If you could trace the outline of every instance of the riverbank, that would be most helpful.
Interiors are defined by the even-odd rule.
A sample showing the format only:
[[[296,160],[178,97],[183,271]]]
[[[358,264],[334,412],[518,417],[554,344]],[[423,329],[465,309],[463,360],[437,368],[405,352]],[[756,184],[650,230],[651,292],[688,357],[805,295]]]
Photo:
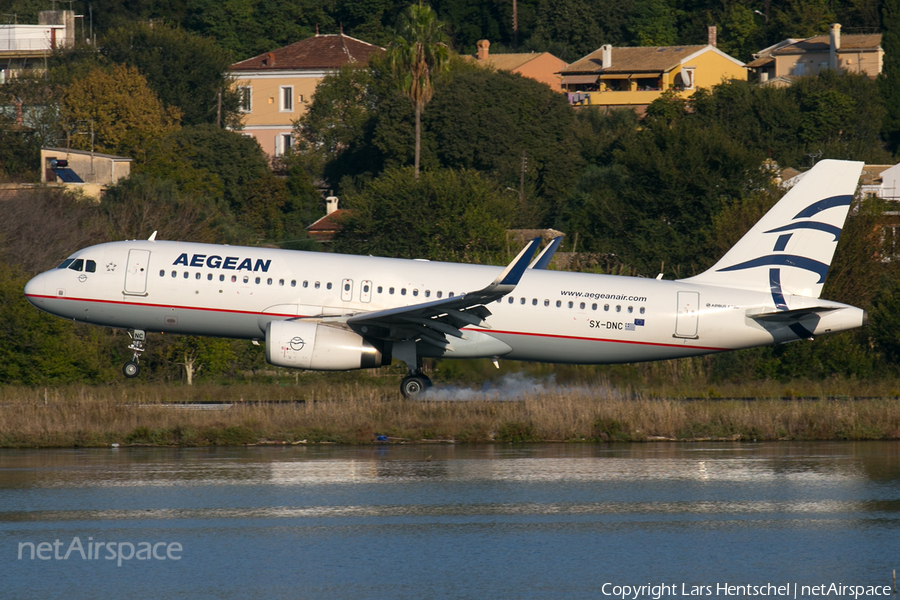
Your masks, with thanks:
[[[349,383],[298,388],[274,385],[73,387],[56,389],[0,388],[0,448],[99,447],[115,445],[205,446],[259,444],[308,444],[435,443],[738,440],[900,440],[900,401],[896,398],[804,398],[730,399],[708,398],[678,399],[625,397],[619,391],[601,386],[565,388],[534,386],[513,398],[452,400],[443,392],[430,401],[412,402],[398,399],[394,386]],[[484,398],[473,392],[467,397]]]

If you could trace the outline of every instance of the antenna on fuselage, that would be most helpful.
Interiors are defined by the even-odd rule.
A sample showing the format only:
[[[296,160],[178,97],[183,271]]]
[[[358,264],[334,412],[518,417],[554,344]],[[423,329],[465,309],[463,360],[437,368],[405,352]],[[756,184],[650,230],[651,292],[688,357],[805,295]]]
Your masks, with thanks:
[[[156,235],[157,235],[157,231],[154,231],[148,239],[148,241],[155,241]]]

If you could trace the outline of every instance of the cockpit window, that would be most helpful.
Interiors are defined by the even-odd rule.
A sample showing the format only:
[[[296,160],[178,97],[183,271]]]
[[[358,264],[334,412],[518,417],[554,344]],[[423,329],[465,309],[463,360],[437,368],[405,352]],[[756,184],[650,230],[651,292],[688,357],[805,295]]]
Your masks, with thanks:
[[[71,270],[78,271],[82,271],[84,267],[84,259],[76,259],[68,268]]]
[[[96,262],[92,260],[87,260],[86,262],[86,266],[85,271],[91,273],[97,272],[96,271]]]
[[[64,269],[68,267],[76,259],[69,258],[62,262],[57,268],[60,269]]]

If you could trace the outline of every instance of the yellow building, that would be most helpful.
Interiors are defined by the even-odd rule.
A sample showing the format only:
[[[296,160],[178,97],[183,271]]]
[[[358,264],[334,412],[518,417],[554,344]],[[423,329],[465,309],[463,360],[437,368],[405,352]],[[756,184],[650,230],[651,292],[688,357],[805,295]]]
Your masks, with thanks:
[[[615,47],[607,45],[575,62],[561,71],[563,88],[569,95],[570,102],[582,106],[589,105],[609,108],[628,107],[642,114],[648,105],[665,91],[673,89],[688,97],[700,88],[709,88],[728,79],[747,80],[744,63],[715,48],[715,30],[711,28],[709,45],[653,47]]]
[[[279,156],[292,146],[293,122],[305,114],[320,81],[328,74],[347,64],[366,65],[373,54],[384,53],[384,49],[342,34],[318,35],[232,65],[230,69],[241,101],[240,109],[243,114],[243,133],[255,138],[269,156]]]

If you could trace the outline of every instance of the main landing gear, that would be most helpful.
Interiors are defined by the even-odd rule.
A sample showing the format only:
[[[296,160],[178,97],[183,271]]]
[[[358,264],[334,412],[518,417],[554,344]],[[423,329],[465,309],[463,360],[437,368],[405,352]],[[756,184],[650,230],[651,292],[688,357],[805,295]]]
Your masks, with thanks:
[[[146,336],[144,330],[134,330],[128,333],[132,341],[128,348],[134,352],[132,360],[126,363],[123,367],[123,374],[128,378],[134,378],[139,374],[140,370],[139,361],[140,355],[145,349],[144,344],[146,340]]]
[[[432,382],[428,377],[421,373],[421,370],[417,369],[404,378],[401,382],[401,394],[407,399],[420,399],[424,396],[425,392],[433,386]]]

